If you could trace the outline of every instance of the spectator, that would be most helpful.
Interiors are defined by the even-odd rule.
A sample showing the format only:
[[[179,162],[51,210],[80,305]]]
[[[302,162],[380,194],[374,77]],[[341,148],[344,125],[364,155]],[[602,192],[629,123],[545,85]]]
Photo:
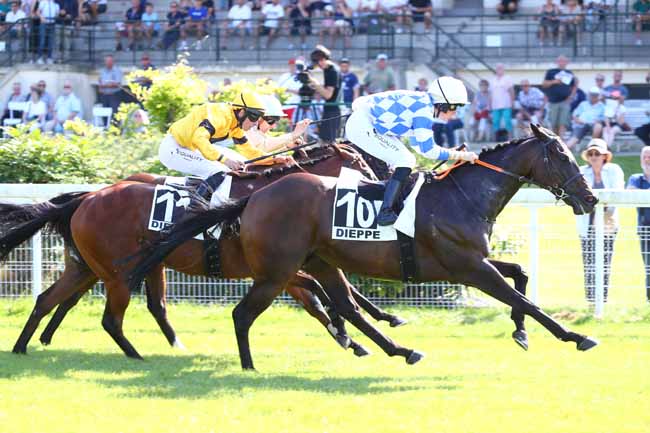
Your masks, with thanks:
[[[52,0],[40,0],[38,3],[38,16],[40,17],[39,34],[38,57],[37,64],[44,64],[43,58],[46,57],[48,64],[52,64],[54,59],[52,59],[55,43],[55,21],[59,14],[59,5]]]
[[[151,62],[149,54],[144,53],[141,57],[141,64],[140,69],[145,70],[156,70],[157,68]]]
[[[403,28],[405,24],[405,17],[408,11],[409,0],[383,0],[378,3],[380,10],[378,11],[387,17],[394,17],[396,22],[396,33],[403,33],[404,29]]]
[[[580,167],[580,171],[586,179],[588,185],[593,189],[621,189],[625,187],[623,170],[617,164],[611,163],[612,155],[603,139],[594,138],[590,142],[586,150],[582,152],[582,157],[588,164]],[[595,300],[595,274],[596,270],[595,251],[595,240],[594,213],[577,217],[578,231],[581,243],[584,270],[585,290],[586,300],[592,304]],[[614,243],[618,230],[618,220],[616,208],[606,207],[604,213],[604,301],[607,302],[608,296],[608,291]]]
[[[605,92],[604,96],[609,97],[615,91],[626,99],[628,98],[629,92],[626,86],[622,84],[623,70],[616,70],[613,74],[613,83],[605,87]]]
[[[336,37],[342,36],[344,40],[344,48],[351,48],[351,38],[353,27],[353,11],[347,4],[345,0],[336,0],[334,15],[334,32],[332,38],[332,47],[334,47]]]
[[[645,207],[643,208],[637,208],[637,233],[639,237],[641,250],[641,254],[644,265],[645,275],[646,299],[650,303],[650,208]],[[644,146],[641,151],[640,156],[640,161],[642,173],[632,174],[628,180],[627,189],[640,189],[645,190],[650,189],[650,146]]]
[[[610,97],[605,100],[604,118],[604,122],[602,136],[610,149],[613,145],[616,135],[622,131],[629,131],[631,128],[626,124],[625,119],[626,108],[624,105],[625,98],[620,94],[618,90],[610,91]]]
[[[79,11],[79,5],[77,0],[56,0],[59,6],[59,14],[56,20],[57,23],[65,25],[70,25],[77,22]]]
[[[187,18],[189,15],[190,4],[189,1],[191,0],[180,0],[179,3],[179,10],[183,15],[184,18]]]
[[[560,11],[557,5],[551,0],[546,0],[546,3],[540,8],[540,18],[539,35],[540,43],[543,47],[545,38],[551,39],[553,45],[557,45],[557,40],[559,25],[559,19]]]
[[[549,120],[550,126],[555,133],[562,138],[571,118],[570,105],[571,100],[576,88],[575,78],[572,72],[566,68],[569,61],[565,56],[559,56],[556,61],[558,67],[547,70],[544,79],[542,86],[549,101]]]
[[[207,8],[208,12],[208,16],[210,20],[210,22],[214,22],[215,18],[216,18],[215,9],[215,5],[213,0],[202,0],[202,5]]]
[[[517,99],[519,110],[516,116],[519,128],[527,128],[530,123],[538,124],[542,123],[544,116],[545,95],[541,90],[536,87],[530,85],[529,81],[525,79],[520,82],[521,89],[518,94]]]
[[[602,22],[604,22],[606,15],[609,6],[604,3],[608,0],[603,0],[603,3],[596,1],[590,1],[587,5],[585,9],[584,22],[584,27],[586,31],[591,32],[595,32],[599,30]]]
[[[300,36],[300,42],[302,50],[306,49],[306,36],[311,34],[311,9],[309,4],[309,0],[298,0],[297,4],[291,11],[289,15],[292,23],[291,36]],[[288,45],[289,50],[294,49],[294,44],[293,42]]]
[[[602,123],[604,120],[604,105],[600,100],[600,90],[596,87],[592,87],[589,91],[588,101],[583,101],[576,109],[573,113],[573,131],[572,136],[567,142],[568,148],[573,148],[587,134],[592,133],[592,138],[597,138],[601,136],[602,132]]]
[[[12,85],[12,92],[6,101],[4,105],[2,120],[3,122],[5,118],[13,117],[12,118],[23,118],[23,111],[14,111],[10,116],[9,109],[9,102],[26,102],[28,99],[28,95],[22,95],[22,86],[20,82],[14,82]]]
[[[209,19],[208,8],[203,5],[201,0],[194,0],[194,5],[188,8],[188,14],[189,20],[186,25],[186,33],[195,33],[197,38],[194,46],[196,50],[202,50],[202,41],[207,34],[207,24]]]
[[[472,128],[472,134],[474,141],[487,141],[489,138],[489,127],[488,123],[490,116],[490,112],[491,96],[489,88],[489,82],[482,78],[479,83],[479,91],[475,93],[471,108],[473,113],[471,118],[470,125]]]
[[[49,120],[52,118],[54,103],[54,99],[50,93],[46,91],[46,83],[44,80],[40,80],[35,86],[40,90],[40,100],[45,104],[46,108],[46,116],[45,120]],[[28,102],[31,97],[32,93],[30,95],[27,99]]]
[[[575,84],[576,88],[571,100],[570,104],[570,108],[571,114],[582,102],[587,100],[587,97],[585,93],[579,86],[579,79],[575,76]],[[601,95],[601,100],[603,99]]]
[[[646,103],[646,109],[645,113],[647,117],[648,122],[638,127],[634,130],[634,134],[643,142],[645,146],[650,146],[650,103]],[[645,79],[648,81],[650,77],[649,73],[649,77]]]
[[[427,79],[423,77],[418,80],[418,84],[417,85],[414,89],[415,91],[426,92],[428,91],[428,83]]]
[[[360,96],[360,83],[356,74],[350,71],[350,61],[346,58],[342,58],[339,64],[341,75],[343,97],[343,101],[348,109],[350,109],[354,100]]]
[[[18,22],[27,18],[24,11],[20,9],[18,1],[12,1],[10,11],[6,15],[4,20],[7,26],[14,24]],[[24,24],[20,25],[14,25],[9,31],[9,36],[12,38],[19,38],[24,30]]]
[[[456,142],[455,131],[464,127],[462,119],[464,110],[465,107],[459,107],[455,118],[447,120],[446,122],[441,122],[440,119],[434,118],[434,122],[432,127],[434,135],[434,141],[437,145],[449,148],[452,148],[456,146]]]
[[[512,79],[504,73],[504,68],[503,64],[497,64],[495,68],[496,72],[496,76],[490,81],[491,100],[492,128],[497,141],[507,141],[512,135],[512,109],[514,101],[514,91]],[[501,137],[496,133],[501,130],[501,120],[503,120],[504,129],[507,131],[507,135]]]
[[[154,10],[154,5],[148,1],[145,6],[145,11],[142,15],[141,19],[142,23],[142,27],[143,33],[147,41],[147,49],[153,49],[152,38],[158,35],[159,31],[158,15]]]
[[[92,9],[90,1],[82,1],[79,3],[78,22],[77,22],[78,26],[82,26],[93,25],[97,21],[93,18]]]
[[[431,0],[409,0],[408,5],[409,3],[410,8],[411,16],[414,23],[420,22],[424,22],[425,28],[427,31],[431,29],[432,24],[433,8]]]
[[[96,22],[98,18],[98,15],[101,14],[106,13],[108,0],[89,0],[90,2],[90,6],[93,18],[93,21]]]
[[[334,35],[336,31],[334,24],[334,9],[331,5],[327,5],[323,8],[322,17],[319,23],[320,24],[319,37],[319,43],[322,44],[324,43],[324,37],[327,33],[330,37],[330,46],[334,47]]]
[[[123,76],[120,68],[114,65],[114,60],[112,55],[105,56],[105,67],[100,72],[98,87],[100,103],[104,106],[112,108],[114,115],[117,111],[120,103],[119,93],[121,89],[121,85]]]
[[[23,115],[23,122],[35,122],[30,128],[30,131],[39,128],[44,124],[47,111],[47,106],[41,99],[43,92],[38,86],[32,84],[30,98],[28,101],[26,109]]]
[[[262,8],[261,12],[265,19],[260,34],[269,36],[268,37],[265,49],[269,49],[274,38],[278,36],[280,25],[280,19],[284,17],[284,9],[279,0],[272,0],[272,2],[267,4]]]
[[[633,9],[636,13],[633,18],[636,39],[635,43],[639,46],[642,45],[641,31],[645,31],[650,30],[650,0],[637,0],[633,5]]]
[[[170,9],[166,16],[167,20],[163,37],[160,43],[161,48],[165,50],[169,49],[173,45],[182,37],[183,41],[181,45],[182,49],[186,49],[186,44],[184,40],[185,36],[183,28],[185,21],[184,14],[179,10],[177,1],[170,4]]]
[[[326,143],[332,143],[337,137],[339,130],[341,113],[339,104],[340,100],[341,78],[340,72],[338,66],[331,61],[331,54],[329,50],[321,45],[317,45],[310,55],[312,63],[316,65],[323,70],[324,82],[322,86],[314,77],[310,76],[310,85],[323,99],[324,103],[323,108],[322,119],[332,119],[328,121],[321,121],[319,129],[319,138]]]
[[[583,17],[582,12],[582,7],[579,5],[577,0],[566,0],[566,4],[560,7],[561,12],[560,21],[561,23],[559,31],[559,40],[561,45],[564,44],[565,40],[570,37],[575,37],[578,45],[580,44],[580,37],[581,25]]]
[[[603,94],[603,100],[605,97],[606,93],[604,85],[605,80],[605,76],[601,73],[598,73],[595,77],[595,86],[599,88],[600,90],[602,96]]]
[[[10,11],[11,7],[7,0],[0,0],[0,22],[4,22],[7,14]]]
[[[285,113],[291,122],[294,118],[294,112],[297,106],[300,102],[300,98],[298,92],[302,85],[296,78],[296,74],[295,67],[296,59],[292,58],[288,62],[289,71],[280,76],[277,82],[278,86],[286,89],[286,91],[290,94],[283,107]]]
[[[496,9],[499,14],[499,18],[502,19],[509,17],[512,19],[514,18],[513,15],[517,12],[518,8],[518,0],[501,0]]]
[[[363,89],[368,94],[372,94],[396,89],[394,74],[392,70],[387,64],[388,56],[384,53],[377,55],[375,68],[369,71],[364,78],[363,83]]]
[[[55,106],[53,120],[46,122],[44,130],[47,132],[54,131],[54,133],[62,133],[64,129],[64,125],[67,120],[72,120],[81,116],[81,102],[74,94],[72,90],[72,85],[70,80],[64,81],[62,95],[58,97]]]
[[[133,112],[132,116],[133,128],[133,132],[137,133],[141,133],[146,132],[148,126],[150,122],[148,114],[144,109],[138,109]]]
[[[226,30],[224,38],[224,45],[223,49],[227,49],[227,38],[234,33],[241,37],[240,49],[244,49],[246,35],[250,35],[250,30],[252,14],[252,10],[245,0],[236,0],[236,4],[232,6],[228,13],[228,18],[230,21]]]
[[[123,48],[121,41],[122,37],[128,37],[128,42],[127,51],[136,49],[135,44],[136,38],[139,38],[142,28],[142,14],[140,11],[140,0],[132,0],[132,6],[126,11],[125,15],[126,23],[120,22],[116,22],[116,51],[121,51]]]

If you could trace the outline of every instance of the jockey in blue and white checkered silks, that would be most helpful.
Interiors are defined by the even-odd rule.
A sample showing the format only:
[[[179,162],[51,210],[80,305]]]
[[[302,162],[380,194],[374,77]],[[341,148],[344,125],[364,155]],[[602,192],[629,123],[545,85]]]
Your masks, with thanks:
[[[461,80],[445,76],[434,81],[426,92],[400,90],[384,92],[362,97],[355,100],[352,105],[353,112],[346,124],[346,135],[349,140],[371,155],[384,161],[395,170],[387,184],[383,202],[377,220],[378,225],[385,226],[391,225],[398,219],[393,207],[404,184],[416,163],[415,157],[400,138],[407,137],[411,146],[421,155],[434,160],[465,160],[472,163],[478,158],[477,153],[445,149],[435,144],[432,129],[434,122],[445,122],[455,117],[457,108],[468,103],[467,91]]]

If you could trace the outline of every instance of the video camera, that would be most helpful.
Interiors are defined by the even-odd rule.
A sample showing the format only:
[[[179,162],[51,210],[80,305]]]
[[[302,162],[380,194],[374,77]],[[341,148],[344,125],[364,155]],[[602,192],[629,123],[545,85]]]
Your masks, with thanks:
[[[297,91],[301,99],[301,103],[311,103],[315,90],[309,86],[310,78],[309,71],[315,68],[313,64],[307,65],[301,60],[297,60],[295,64],[296,72],[294,79],[302,84],[301,88]]]

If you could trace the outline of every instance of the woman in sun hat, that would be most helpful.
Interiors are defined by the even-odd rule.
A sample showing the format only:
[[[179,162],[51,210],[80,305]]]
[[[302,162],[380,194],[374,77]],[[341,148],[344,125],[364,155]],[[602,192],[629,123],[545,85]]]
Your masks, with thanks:
[[[588,164],[580,167],[581,172],[592,189],[623,189],[625,185],[623,172],[620,166],[611,162],[613,155],[608,149],[607,144],[603,139],[595,138],[589,142],[587,147],[581,154],[582,158]],[[595,274],[596,270],[595,255],[595,238],[594,213],[577,217],[578,231],[581,242],[584,270],[585,290],[586,300],[592,304],[595,300]],[[604,213],[604,300],[607,301],[612,256],[615,238],[618,231],[618,221],[616,208],[606,206]]]

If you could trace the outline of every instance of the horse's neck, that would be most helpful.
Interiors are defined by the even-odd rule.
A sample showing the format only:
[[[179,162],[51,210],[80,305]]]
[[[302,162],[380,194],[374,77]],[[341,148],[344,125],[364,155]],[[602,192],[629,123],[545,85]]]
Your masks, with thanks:
[[[497,217],[520,188],[522,184],[512,177],[481,166],[467,166],[462,173],[458,173],[455,180],[466,195],[472,199],[470,205],[475,213],[477,213],[487,221],[495,221]],[[488,153],[480,158],[494,165],[519,175],[528,176],[529,165],[525,159],[525,152],[511,145]]]

